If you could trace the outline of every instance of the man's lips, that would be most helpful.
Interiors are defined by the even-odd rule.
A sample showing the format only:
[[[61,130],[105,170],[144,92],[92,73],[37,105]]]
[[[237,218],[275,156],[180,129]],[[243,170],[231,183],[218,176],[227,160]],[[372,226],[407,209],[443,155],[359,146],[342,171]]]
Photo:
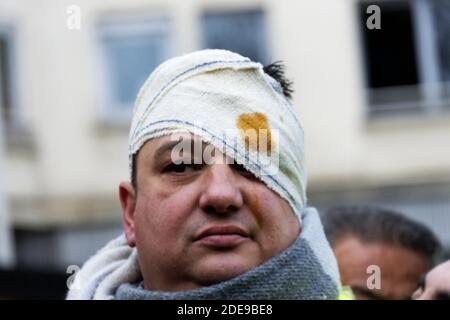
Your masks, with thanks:
[[[214,225],[202,230],[198,234],[194,239],[195,242],[208,246],[215,247],[222,247],[222,248],[235,246],[249,238],[248,232],[243,228],[236,225]]]

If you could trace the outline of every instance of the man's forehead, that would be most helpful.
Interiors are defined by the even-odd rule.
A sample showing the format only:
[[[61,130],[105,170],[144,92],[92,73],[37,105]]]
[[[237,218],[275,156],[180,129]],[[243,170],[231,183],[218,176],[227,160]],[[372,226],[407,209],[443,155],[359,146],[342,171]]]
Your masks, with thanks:
[[[139,150],[139,154],[141,154],[145,157],[159,157],[169,152],[177,145],[181,142],[197,143],[203,146],[209,145],[202,138],[201,136],[192,133],[186,132],[179,133],[172,133],[172,134],[159,137],[148,140]]]
[[[181,133],[174,133],[151,139],[145,142],[145,143],[141,148],[141,150],[154,151],[163,146],[169,145],[173,146],[182,141],[202,141],[202,137],[188,132],[183,132]]]

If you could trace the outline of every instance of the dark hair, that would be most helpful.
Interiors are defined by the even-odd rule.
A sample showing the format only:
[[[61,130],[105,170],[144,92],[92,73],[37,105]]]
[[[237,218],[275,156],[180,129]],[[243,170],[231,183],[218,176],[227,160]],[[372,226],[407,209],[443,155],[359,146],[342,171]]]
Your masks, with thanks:
[[[137,156],[139,151],[132,155],[131,174],[131,182],[133,187],[135,191],[136,194],[137,192]]]
[[[270,76],[279,83],[282,89],[283,93],[286,98],[291,99],[292,97],[293,90],[292,88],[293,82],[289,80],[285,77],[285,67],[282,61],[277,61],[263,67],[264,72],[268,75]]]
[[[352,235],[362,241],[370,243],[384,243],[392,245],[397,245],[411,250],[420,254],[428,260],[430,267],[434,262],[440,252],[441,248],[440,242],[434,234],[428,227],[405,216],[399,213],[378,207],[365,205],[367,206],[344,206],[334,207],[325,212],[322,217],[326,235],[332,246],[333,246],[345,236]]]
[[[292,88],[293,82],[287,79],[284,74],[285,68],[284,64],[280,61],[276,61],[263,67],[264,72],[275,80],[279,83],[282,89],[283,93],[286,98],[291,99],[292,97],[293,90]],[[136,193],[137,191],[137,158],[138,152],[132,156],[132,164],[131,181]]]

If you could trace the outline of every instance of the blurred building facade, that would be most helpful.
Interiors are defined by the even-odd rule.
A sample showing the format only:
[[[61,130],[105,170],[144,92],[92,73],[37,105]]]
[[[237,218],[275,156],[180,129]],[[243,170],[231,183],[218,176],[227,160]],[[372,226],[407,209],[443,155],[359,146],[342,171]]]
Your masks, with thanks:
[[[305,127],[307,165],[309,177],[309,204],[323,208],[338,204],[372,203],[396,209],[430,226],[446,245],[450,244],[450,4],[444,0],[327,1],[323,0],[172,0],[71,0],[0,0],[0,101],[4,123],[5,156],[3,169],[8,177],[4,185],[14,237],[16,261],[19,266],[65,271],[68,265],[81,263],[121,230],[121,212],[117,194],[119,182],[127,179],[127,140],[132,104],[138,89],[152,69],[167,58],[206,47],[231,49],[264,63],[283,60],[287,67],[287,76],[293,80],[295,91],[293,103]],[[367,7],[376,3],[381,9],[381,29],[369,29]],[[76,27],[78,8],[80,28]]]

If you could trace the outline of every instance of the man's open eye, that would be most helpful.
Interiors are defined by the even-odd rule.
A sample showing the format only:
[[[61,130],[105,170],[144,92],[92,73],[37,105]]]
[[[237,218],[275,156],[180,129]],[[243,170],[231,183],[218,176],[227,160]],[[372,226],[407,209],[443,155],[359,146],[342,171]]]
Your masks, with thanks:
[[[187,164],[183,162],[177,164],[175,163],[171,163],[168,165],[163,169],[163,173],[183,173],[195,170],[200,170],[204,167],[203,166],[202,164]]]
[[[187,165],[183,163],[178,164],[172,163],[171,163],[164,168],[163,172],[166,173],[174,172],[177,173],[181,173],[186,171]]]

